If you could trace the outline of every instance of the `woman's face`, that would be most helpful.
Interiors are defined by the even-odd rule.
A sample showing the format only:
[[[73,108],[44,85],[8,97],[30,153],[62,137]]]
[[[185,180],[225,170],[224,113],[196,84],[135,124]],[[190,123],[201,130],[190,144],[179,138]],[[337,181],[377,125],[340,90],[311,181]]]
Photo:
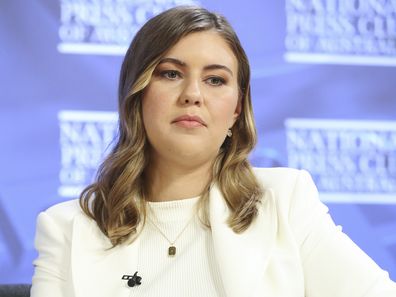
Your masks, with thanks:
[[[190,160],[192,165],[196,161],[213,161],[226,137],[227,130],[231,128],[240,112],[240,107],[238,87],[238,63],[235,56],[227,43],[218,33],[211,31],[203,31],[189,34],[183,38],[165,54],[154,71],[152,78],[143,95],[143,119],[146,132],[152,148],[153,158],[164,158],[171,161]]]

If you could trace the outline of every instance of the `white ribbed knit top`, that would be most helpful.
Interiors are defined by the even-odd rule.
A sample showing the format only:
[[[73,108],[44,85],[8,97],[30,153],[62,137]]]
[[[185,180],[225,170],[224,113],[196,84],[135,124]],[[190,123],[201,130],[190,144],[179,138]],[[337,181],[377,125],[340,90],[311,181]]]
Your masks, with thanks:
[[[162,202],[149,202],[148,220],[140,236],[140,245],[138,259],[138,275],[142,277],[142,285],[131,288],[131,296],[158,297],[204,297],[226,296],[224,290],[214,253],[211,231],[201,225],[195,211],[195,206],[200,197],[187,199]],[[150,219],[159,227],[169,240],[173,241],[188,223],[187,227],[174,244],[177,249],[175,256],[171,257],[168,254],[169,243],[152,223]]]

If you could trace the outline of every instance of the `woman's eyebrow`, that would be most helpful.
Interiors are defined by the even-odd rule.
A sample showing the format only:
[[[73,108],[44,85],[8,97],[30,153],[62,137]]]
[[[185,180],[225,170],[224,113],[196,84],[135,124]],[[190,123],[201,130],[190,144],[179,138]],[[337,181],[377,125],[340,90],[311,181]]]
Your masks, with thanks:
[[[224,65],[218,64],[210,64],[212,65],[208,65],[204,67],[204,70],[213,70],[220,69],[224,70],[228,72],[233,76],[233,71],[232,73],[231,69]]]
[[[160,60],[158,64],[167,63],[171,63],[184,67],[186,66],[186,63],[178,59],[174,58],[166,57],[168,58],[164,58]]]
[[[166,63],[170,63],[175,64],[182,67],[186,67],[187,65],[186,63],[178,59],[169,57],[167,57],[162,59],[161,59],[159,63],[158,64]],[[218,64],[211,64],[204,67],[204,70],[213,70],[220,69],[224,70],[228,72],[233,76],[233,71],[232,73],[231,69],[224,65]]]

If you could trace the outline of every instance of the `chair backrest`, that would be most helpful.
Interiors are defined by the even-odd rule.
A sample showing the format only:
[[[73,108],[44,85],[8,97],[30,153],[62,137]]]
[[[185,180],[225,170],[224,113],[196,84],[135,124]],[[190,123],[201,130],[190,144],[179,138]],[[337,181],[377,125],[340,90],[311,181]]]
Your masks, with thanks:
[[[0,297],[29,297],[30,295],[30,289],[31,285],[29,284],[2,284],[4,285],[0,285]]]

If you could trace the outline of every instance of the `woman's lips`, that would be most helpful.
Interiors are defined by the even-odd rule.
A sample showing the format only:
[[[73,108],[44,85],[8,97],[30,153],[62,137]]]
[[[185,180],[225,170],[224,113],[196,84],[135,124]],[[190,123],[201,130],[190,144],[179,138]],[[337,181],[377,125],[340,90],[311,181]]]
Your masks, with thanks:
[[[181,127],[188,128],[204,127],[207,125],[206,124],[199,116],[193,115],[194,116],[188,115],[182,115],[173,120],[172,123],[173,123]]]
[[[194,121],[184,120],[180,120],[182,121],[177,121],[173,123],[175,124],[182,127],[188,128],[203,127],[203,126],[200,122]]]

